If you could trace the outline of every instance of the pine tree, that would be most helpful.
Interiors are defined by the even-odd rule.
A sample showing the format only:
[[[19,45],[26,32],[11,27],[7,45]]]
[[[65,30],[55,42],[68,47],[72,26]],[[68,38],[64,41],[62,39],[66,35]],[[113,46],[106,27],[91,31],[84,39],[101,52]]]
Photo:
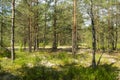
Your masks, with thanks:
[[[74,0],[73,3],[73,22],[72,35],[72,53],[75,54],[76,54],[77,48],[77,22],[76,24],[77,20],[76,22],[76,15],[77,17],[76,12],[76,8],[77,0]]]
[[[15,38],[14,34],[15,22],[15,0],[12,0],[12,20],[11,33],[11,59],[14,60],[15,59],[15,55],[14,42],[14,36]]]

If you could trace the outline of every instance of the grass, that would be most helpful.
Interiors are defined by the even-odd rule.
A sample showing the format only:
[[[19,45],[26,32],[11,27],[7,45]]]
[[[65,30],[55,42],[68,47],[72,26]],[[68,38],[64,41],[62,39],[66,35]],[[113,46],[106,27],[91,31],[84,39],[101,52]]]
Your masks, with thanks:
[[[5,57],[0,57],[0,80],[4,79],[2,78],[6,78],[5,80],[42,80],[118,80],[118,76],[120,72],[120,64],[119,57],[120,59],[120,54],[112,55],[107,54],[103,54],[100,65],[95,69],[94,69],[90,67],[91,63],[91,58],[92,58],[91,54],[87,52],[81,53],[76,55],[76,57],[73,57],[73,55],[68,53],[69,52],[36,52],[32,53],[22,52],[17,51],[16,54],[16,59],[13,64],[10,59]],[[98,60],[100,55],[102,54],[98,53],[96,55],[96,60]],[[114,63],[110,60],[116,60]],[[5,77],[7,76],[7,78]]]

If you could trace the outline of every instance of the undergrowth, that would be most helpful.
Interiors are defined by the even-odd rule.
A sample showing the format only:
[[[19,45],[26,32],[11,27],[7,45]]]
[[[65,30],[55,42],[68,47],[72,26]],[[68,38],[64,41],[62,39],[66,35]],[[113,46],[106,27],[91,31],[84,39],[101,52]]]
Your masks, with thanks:
[[[93,69],[93,68],[85,64],[90,62],[91,58],[87,53],[83,54],[79,54],[75,57],[74,58],[72,54],[67,54],[67,52],[52,53],[44,52],[29,53],[23,52],[16,52],[16,59],[13,64],[10,60],[9,58],[0,58],[0,63],[1,61],[0,68],[0,80],[35,80],[118,80],[118,78],[119,68],[114,66],[113,67],[114,63],[110,64],[104,63],[105,64],[100,64],[97,68]],[[49,63],[49,65],[51,64],[55,64],[51,66],[45,66]],[[46,62],[45,65],[41,63],[42,62]],[[106,58],[103,59],[107,60]]]

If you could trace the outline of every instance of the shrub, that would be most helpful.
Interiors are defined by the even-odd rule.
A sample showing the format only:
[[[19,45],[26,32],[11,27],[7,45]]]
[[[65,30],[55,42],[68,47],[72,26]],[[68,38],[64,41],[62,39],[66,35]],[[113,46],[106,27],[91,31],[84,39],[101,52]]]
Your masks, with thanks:
[[[9,57],[10,59],[11,53],[9,49],[8,51],[8,49],[4,47],[0,47],[0,56],[3,57]]]

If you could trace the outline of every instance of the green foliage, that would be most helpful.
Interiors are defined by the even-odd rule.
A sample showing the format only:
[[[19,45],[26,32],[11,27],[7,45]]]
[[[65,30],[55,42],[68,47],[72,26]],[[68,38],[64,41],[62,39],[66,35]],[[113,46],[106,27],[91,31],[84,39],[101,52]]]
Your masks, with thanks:
[[[9,59],[0,59],[1,61],[1,66],[0,73],[3,75],[0,75],[0,77],[3,76],[9,75],[14,77],[12,79],[9,77],[11,80],[113,80],[117,80],[118,73],[118,69],[117,67],[113,67],[114,64],[106,64],[100,65],[95,69],[91,68],[93,67],[87,67],[89,66],[84,67],[82,64],[86,64],[84,63],[87,62],[89,57],[90,57],[89,55],[85,54],[84,55],[82,54],[77,55],[77,57],[75,59],[79,61],[79,60],[85,62],[81,64],[78,62],[78,63],[73,62],[73,58],[72,54],[67,54],[66,52],[52,53],[43,52],[37,53],[39,52],[30,54],[25,52],[16,52],[16,55],[17,59],[12,63],[8,62]],[[59,65],[47,66],[46,67],[47,62],[55,64],[57,63]],[[44,61],[46,61],[45,65],[40,63]]]
[[[120,44],[117,44],[118,49],[120,49]]]
[[[9,49],[8,51],[8,49],[4,47],[0,47],[0,57],[9,57],[10,59],[11,53]]]
[[[56,80],[60,80],[58,79],[59,77],[58,72],[51,68],[47,68],[44,66],[39,66],[41,65],[37,66],[36,66],[32,68],[26,67],[28,66],[23,66],[23,69],[22,67],[21,71],[23,74],[23,75],[22,79],[25,80],[54,80],[52,79]]]
[[[65,72],[65,78],[64,76],[65,80],[116,80],[118,75],[117,76],[117,72],[115,72],[116,68],[115,67],[111,67],[111,66],[106,64],[104,65],[103,65],[95,69],[94,69],[90,67],[86,68],[81,66],[77,67],[73,66],[69,67],[70,68],[66,71]]]
[[[117,80],[117,74],[116,69],[118,68],[112,67],[109,65],[108,64],[102,65],[99,67],[95,69],[94,69],[90,67],[74,66],[76,65],[71,64],[71,66],[64,66],[63,65],[62,70],[57,70],[53,68],[48,68],[44,66],[37,66],[30,68],[26,66],[23,66],[21,70],[20,69],[21,73],[23,73],[22,79],[25,80]]]
[[[62,60],[66,58],[67,58],[67,53],[65,52],[61,52],[60,54],[59,52],[56,58],[58,59],[62,59]]]

